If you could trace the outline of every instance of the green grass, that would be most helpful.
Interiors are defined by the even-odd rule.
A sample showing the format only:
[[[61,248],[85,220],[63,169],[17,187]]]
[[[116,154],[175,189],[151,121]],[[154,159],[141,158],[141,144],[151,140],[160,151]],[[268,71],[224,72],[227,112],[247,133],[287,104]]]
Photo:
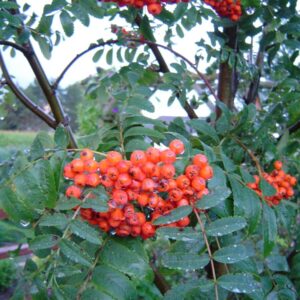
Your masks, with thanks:
[[[29,148],[33,141],[37,133],[38,132],[26,131],[8,131],[0,130],[0,162],[8,159],[12,157],[17,151],[22,150]]]

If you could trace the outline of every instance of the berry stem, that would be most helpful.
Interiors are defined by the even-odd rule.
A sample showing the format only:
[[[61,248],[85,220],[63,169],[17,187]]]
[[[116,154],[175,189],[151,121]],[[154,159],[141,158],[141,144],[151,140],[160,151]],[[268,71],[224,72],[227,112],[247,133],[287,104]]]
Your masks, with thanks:
[[[204,225],[200,216],[195,207],[193,210],[196,216],[198,222],[200,226],[201,230],[206,246],[210,260],[211,267],[212,271],[212,274],[214,282],[215,296],[215,300],[219,300],[219,296],[218,291],[217,281],[215,267],[211,250],[210,246],[205,230]]]

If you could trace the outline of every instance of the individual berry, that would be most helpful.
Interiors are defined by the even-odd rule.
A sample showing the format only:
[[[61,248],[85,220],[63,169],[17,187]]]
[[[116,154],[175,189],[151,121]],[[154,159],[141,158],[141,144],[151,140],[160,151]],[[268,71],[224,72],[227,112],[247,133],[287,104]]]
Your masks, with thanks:
[[[80,198],[80,197],[82,193],[82,189],[79,187],[72,185],[73,186],[69,186],[66,190],[66,195],[67,197]]]
[[[92,159],[88,160],[85,160],[84,169],[84,171],[92,173],[97,171],[99,167],[99,163],[96,161]]]
[[[184,152],[185,148],[183,142],[177,139],[176,139],[172,141],[171,142],[169,145],[170,150],[171,150],[177,155],[182,154]]]
[[[128,196],[126,192],[121,190],[114,190],[112,194],[112,199],[115,201],[117,205],[124,205],[128,203]]]
[[[118,164],[122,159],[122,155],[119,152],[115,151],[111,151],[107,153],[106,158],[108,161],[110,165],[114,166]]]
[[[190,179],[192,179],[198,176],[199,174],[200,167],[196,165],[188,165],[185,170],[185,175]]]
[[[274,168],[277,170],[281,170],[283,165],[282,162],[277,160],[277,161],[274,162]]]
[[[187,216],[183,218],[178,221],[177,220],[177,225],[180,227],[184,227],[188,226],[190,222],[190,218]]]
[[[66,166],[65,164],[64,171],[64,177],[70,179],[75,178],[73,177],[77,174],[74,172],[73,172],[71,164],[67,164]]]
[[[122,188],[130,186],[132,184],[132,180],[129,174],[127,173],[122,173],[124,174],[120,174],[117,179],[117,182]]]
[[[159,3],[153,3],[148,5],[147,4],[147,9],[150,14],[157,15],[161,13],[162,9],[162,5]]]
[[[193,164],[199,166],[201,168],[205,167],[206,165],[207,167],[208,162],[207,157],[205,155],[201,154],[198,154],[194,156],[193,160]]]
[[[174,165],[170,164],[164,164],[161,168],[161,174],[164,178],[168,179],[172,179],[175,175],[176,170],[175,169]]]
[[[140,150],[136,150],[134,151],[133,151],[130,157],[130,161],[134,164],[132,165],[144,165],[146,163],[147,159],[145,152]]]
[[[155,228],[151,222],[145,222],[142,226],[142,231],[143,235],[147,237],[151,237],[154,236],[155,232]]]
[[[91,173],[91,174],[86,175],[86,185],[93,187],[97,187],[100,183],[101,181],[99,175],[95,173]]]
[[[213,170],[211,166],[207,165],[203,167],[201,167],[199,172],[199,176],[205,179],[206,180],[208,180],[212,178],[213,176]]]
[[[153,163],[158,163],[160,160],[160,151],[157,149],[153,147],[151,147],[146,150],[146,155],[147,159]]]
[[[80,152],[80,156],[81,160],[85,161],[90,160],[91,160],[94,158],[94,154],[93,151],[87,148],[85,149],[84,149]]]
[[[192,182],[192,187],[197,191],[201,191],[205,189],[206,185],[206,184],[205,180],[201,177],[197,177],[193,179]]]
[[[82,186],[82,187],[86,185],[87,177],[85,174],[81,173],[80,174],[76,174],[74,178],[74,181],[75,185]]]
[[[147,178],[143,180],[142,183],[141,189],[144,191],[148,192],[152,192],[154,190],[155,186],[155,182],[151,179],[149,178]]]
[[[176,155],[172,150],[168,149],[167,149],[163,151],[162,150],[160,157],[161,161],[167,164],[171,164],[175,162],[176,160]]]
[[[177,177],[176,181],[177,185],[180,189],[185,189],[190,186],[190,181],[188,177],[184,175],[179,175],[181,176]]]
[[[111,181],[116,181],[118,179],[119,175],[118,169],[115,167],[110,167],[107,169],[107,173],[106,173],[109,179],[113,180]]]
[[[119,208],[115,208],[110,214],[110,219],[111,219],[115,221],[121,221],[125,220],[125,217],[123,211]]]
[[[71,163],[71,167],[73,172],[77,172],[80,173],[84,171],[84,161],[78,158],[74,159]]]

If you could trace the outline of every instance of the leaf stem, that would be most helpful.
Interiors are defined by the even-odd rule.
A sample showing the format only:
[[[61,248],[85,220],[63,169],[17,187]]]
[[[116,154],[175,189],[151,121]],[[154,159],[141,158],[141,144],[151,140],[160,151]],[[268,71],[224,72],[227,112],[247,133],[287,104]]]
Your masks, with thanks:
[[[217,281],[215,267],[211,250],[210,246],[205,230],[204,225],[200,216],[195,207],[193,210],[196,216],[198,222],[200,226],[202,233],[206,246],[210,260],[210,261],[214,283],[215,296],[215,300],[219,300],[219,296],[218,291]]]
[[[87,285],[91,279],[92,278],[93,272],[100,258],[100,255],[103,249],[109,238],[108,236],[103,242],[103,243],[99,248],[96,253],[96,255],[95,259],[93,263],[89,269],[86,277],[83,283],[79,289],[76,298],[76,300],[80,300],[82,295],[82,294],[86,288]]]

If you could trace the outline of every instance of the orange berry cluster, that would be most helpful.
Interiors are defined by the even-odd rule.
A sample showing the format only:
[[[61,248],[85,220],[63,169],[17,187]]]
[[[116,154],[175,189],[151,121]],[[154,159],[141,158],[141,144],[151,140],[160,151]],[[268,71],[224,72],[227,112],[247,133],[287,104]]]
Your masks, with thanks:
[[[204,0],[204,4],[205,3],[210,6],[216,11],[219,16],[224,17],[230,18],[231,20],[235,22],[239,20],[242,14],[241,1],[239,0]]]
[[[270,174],[266,173],[263,173],[263,176],[266,181],[275,188],[276,194],[272,196],[266,196],[265,198],[267,202],[270,206],[274,205],[278,205],[282,199],[286,199],[291,197],[295,194],[293,188],[297,182],[296,178],[290,175],[291,174],[286,174],[282,168],[283,165],[281,161],[274,161],[274,170]],[[262,196],[262,192],[259,186],[260,180],[259,176],[254,175],[255,182],[246,184],[248,187],[252,189],[260,196]]]
[[[131,6],[140,9],[144,7],[145,6],[147,6],[147,9],[150,14],[156,15],[160,14],[163,8],[163,2],[170,4],[172,4],[182,2],[189,2],[189,0],[104,0],[104,2],[113,2],[117,3],[120,7],[125,6]]]
[[[181,206],[193,205],[196,200],[209,193],[205,182],[213,176],[213,171],[205,155],[199,153],[193,157],[192,163],[185,168],[185,173],[176,177],[176,172],[174,164],[178,155],[184,153],[184,144],[179,140],[173,140],[165,150],[160,150],[154,147],[150,147],[146,151],[136,150],[131,153],[130,160],[123,159],[122,154],[116,151],[111,151],[106,154],[106,158],[99,162],[95,160],[93,152],[89,149],[84,149],[80,154],[80,158],[76,158],[64,167],[64,176],[73,181],[74,185],[69,186],[66,191],[66,196],[82,199],[84,187],[92,188],[101,185],[105,188],[109,196],[108,207],[108,212],[96,212],[91,209],[81,209],[80,212],[82,217],[92,224],[97,225],[105,232],[114,232],[119,236],[140,236],[145,239],[154,236],[157,227],[152,222],[159,217],[169,214],[172,210]],[[190,220],[187,216],[175,222],[164,226],[171,226],[184,227],[190,224]]]

